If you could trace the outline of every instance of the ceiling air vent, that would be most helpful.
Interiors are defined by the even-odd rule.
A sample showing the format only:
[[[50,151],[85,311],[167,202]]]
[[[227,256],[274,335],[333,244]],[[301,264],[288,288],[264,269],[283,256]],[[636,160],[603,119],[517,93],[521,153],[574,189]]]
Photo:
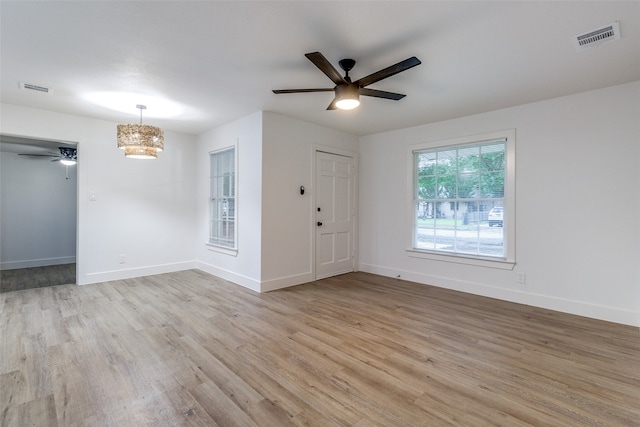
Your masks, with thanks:
[[[576,48],[580,51],[593,47],[599,46],[608,42],[620,39],[620,31],[618,21],[590,32],[572,37],[572,41]]]
[[[51,94],[52,93],[52,89],[47,87],[42,86],[28,83],[21,82],[19,83],[20,89],[24,89],[43,93],[47,94]]]

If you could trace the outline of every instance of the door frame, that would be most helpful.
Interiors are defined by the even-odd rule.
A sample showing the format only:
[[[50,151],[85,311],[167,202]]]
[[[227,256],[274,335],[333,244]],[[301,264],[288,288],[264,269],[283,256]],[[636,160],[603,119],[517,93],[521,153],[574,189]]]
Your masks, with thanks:
[[[359,222],[358,187],[359,164],[358,153],[340,148],[318,144],[312,144],[311,159],[312,168],[311,169],[313,186],[312,197],[312,208],[310,221],[311,227],[311,247],[312,273],[314,280],[317,280],[316,261],[316,230],[318,197],[317,193],[318,185],[316,181],[317,177],[317,152],[321,152],[334,155],[352,158],[354,163],[353,192],[353,199],[352,201],[354,208],[352,243],[354,253],[353,260],[353,271],[359,271]]]

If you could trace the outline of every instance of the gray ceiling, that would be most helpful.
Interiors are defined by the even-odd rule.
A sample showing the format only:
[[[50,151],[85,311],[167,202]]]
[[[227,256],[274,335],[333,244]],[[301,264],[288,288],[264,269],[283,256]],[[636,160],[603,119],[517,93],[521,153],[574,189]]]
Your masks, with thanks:
[[[0,134],[0,152],[5,153],[43,155],[48,154],[55,155],[59,155],[59,148],[64,147],[74,148],[77,146],[74,143],[50,140],[42,140],[12,136],[8,135]]]
[[[361,135],[449,119],[633,81],[640,80],[640,1],[551,2],[533,1],[496,2],[418,1],[409,2],[267,1],[192,1],[43,1],[1,1],[1,102],[120,122],[138,122],[137,103],[147,104],[143,122],[167,129],[196,134],[262,109]],[[271,89],[333,87],[331,81],[303,56],[306,52],[321,51],[337,67],[338,60],[350,56],[358,61],[350,76],[356,79],[414,55],[422,60],[422,65],[374,84],[370,88],[408,94],[401,102],[363,97],[361,107],[350,112],[325,110],[333,93],[274,95]],[[607,25],[619,20],[622,39],[579,53],[569,37]],[[52,93],[44,94],[19,88],[19,81],[53,88]]]

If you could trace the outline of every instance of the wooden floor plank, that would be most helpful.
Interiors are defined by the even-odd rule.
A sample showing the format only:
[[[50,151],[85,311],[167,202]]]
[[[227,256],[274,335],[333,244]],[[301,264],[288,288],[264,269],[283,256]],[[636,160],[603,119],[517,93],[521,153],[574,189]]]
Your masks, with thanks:
[[[216,424],[220,426],[231,427],[235,426],[240,427],[257,427],[259,426],[244,409],[240,407],[223,391],[215,384],[210,382],[206,382],[190,389],[190,393]]]
[[[4,426],[243,426],[495,426],[640,427],[640,335],[635,328],[364,273],[351,273],[261,295],[198,270],[192,270],[84,286],[67,285],[0,293],[0,422]]]
[[[58,426],[54,399],[54,395],[50,395],[44,397],[26,402],[21,404],[6,406],[0,417],[0,426],[41,426],[44,419],[47,427],[54,427]],[[0,383],[4,386],[5,383]]]
[[[21,290],[63,285],[76,283],[76,263],[65,264],[6,270],[0,270],[0,293]]]

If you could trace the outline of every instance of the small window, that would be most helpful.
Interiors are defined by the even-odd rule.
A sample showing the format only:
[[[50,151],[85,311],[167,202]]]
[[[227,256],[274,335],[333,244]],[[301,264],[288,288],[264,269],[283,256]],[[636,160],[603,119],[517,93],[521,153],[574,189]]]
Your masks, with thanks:
[[[210,227],[209,244],[225,248],[232,249],[236,249],[236,222],[237,214],[236,191],[236,153],[235,146],[218,151],[210,153]]]
[[[412,154],[413,170],[412,231],[412,251],[479,259],[512,262],[514,258],[514,163],[514,130],[500,133],[453,140],[413,147]]]

